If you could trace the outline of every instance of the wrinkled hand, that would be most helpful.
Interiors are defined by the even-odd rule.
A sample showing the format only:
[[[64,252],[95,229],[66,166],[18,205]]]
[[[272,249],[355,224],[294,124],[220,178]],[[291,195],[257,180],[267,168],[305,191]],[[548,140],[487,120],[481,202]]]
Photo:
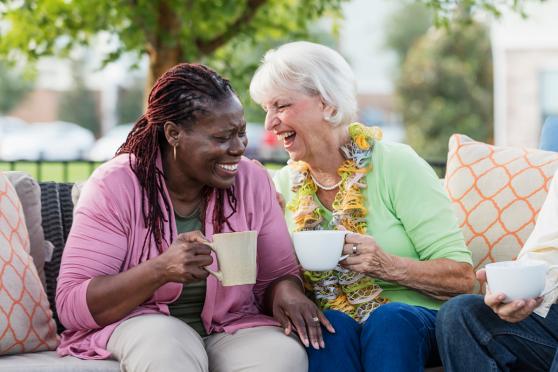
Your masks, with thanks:
[[[534,309],[542,303],[543,297],[521,300],[516,300],[509,303],[504,303],[506,296],[502,293],[491,293],[487,285],[484,300],[485,304],[491,308],[501,319],[511,323],[519,322],[523,320],[533,313]],[[482,287],[486,281],[486,273],[483,268],[476,273],[477,278],[480,282]]]
[[[334,328],[323,314],[312,301],[305,296],[299,285],[289,280],[284,280],[276,284],[274,292],[272,312],[274,316],[281,324],[287,336],[294,330],[298,335],[302,343],[308,348],[311,344],[314,349],[319,349],[325,347],[322,334],[321,323],[330,333],[335,333]]]
[[[345,242],[343,250],[343,255],[349,255],[346,259],[340,262],[340,265],[352,271],[357,272],[364,273],[377,278],[386,278],[389,273],[397,268],[397,257],[388,254],[382,250],[373,237],[367,235],[352,233],[348,233],[345,238]],[[353,247],[357,247],[355,253]]]
[[[168,282],[173,282],[188,283],[205,280],[209,273],[204,268],[212,263],[211,250],[207,244],[207,240],[199,230],[186,233],[180,234],[167,250],[157,258],[164,268],[164,272]]]

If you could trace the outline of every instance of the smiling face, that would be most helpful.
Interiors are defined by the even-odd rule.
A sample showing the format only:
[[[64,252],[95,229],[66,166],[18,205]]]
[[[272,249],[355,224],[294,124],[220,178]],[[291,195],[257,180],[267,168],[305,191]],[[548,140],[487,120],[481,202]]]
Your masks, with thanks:
[[[331,138],[333,134],[333,126],[323,118],[331,113],[331,108],[325,106],[319,96],[311,96],[295,91],[285,91],[272,97],[262,104],[266,114],[265,126],[267,130],[272,131],[283,144],[291,159],[297,161],[301,160],[310,163],[324,151],[325,147],[332,143]]]
[[[177,145],[176,150],[176,160],[174,169],[181,173],[182,182],[187,183],[193,187],[206,186],[221,188],[227,188],[233,184],[238,170],[238,164],[245,150],[247,144],[246,127],[242,105],[237,97],[231,94],[229,98],[211,105],[210,112],[198,114],[196,122],[188,128],[178,125],[176,134],[165,126],[166,137],[171,146]]]

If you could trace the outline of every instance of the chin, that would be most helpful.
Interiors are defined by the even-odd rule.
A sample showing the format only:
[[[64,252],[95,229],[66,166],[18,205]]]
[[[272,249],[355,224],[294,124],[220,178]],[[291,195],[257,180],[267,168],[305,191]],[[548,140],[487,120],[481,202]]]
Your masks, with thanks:
[[[231,178],[232,179],[224,179],[220,178],[220,179],[213,180],[209,186],[214,188],[221,189],[226,189],[234,185],[236,176]]]

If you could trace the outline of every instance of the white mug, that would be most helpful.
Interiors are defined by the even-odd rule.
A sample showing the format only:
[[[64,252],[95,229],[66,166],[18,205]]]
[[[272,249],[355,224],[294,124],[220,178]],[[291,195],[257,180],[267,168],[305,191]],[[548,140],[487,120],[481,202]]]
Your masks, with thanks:
[[[213,242],[208,244],[216,254],[219,268],[218,272],[206,267],[205,269],[219,280],[223,286],[229,286],[251,284],[256,283],[257,269],[256,261],[257,245],[257,231],[245,231],[241,232],[220,233],[213,235]]]
[[[346,231],[328,230],[313,230],[311,231],[302,231],[293,233],[293,241],[296,254],[300,263],[304,269],[311,271],[327,271],[336,267],[338,263],[348,256],[342,256],[343,247],[345,239]]]
[[[549,270],[557,269],[558,265],[549,265],[545,262],[532,260],[533,261],[507,261],[491,263],[486,265],[486,273],[489,290],[493,293],[502,293],[506,295],[504,302],[510,302],[515,300],[535,298],[548,293],[555,288],[552,288],[543,293],[546,282],[546,275]]]

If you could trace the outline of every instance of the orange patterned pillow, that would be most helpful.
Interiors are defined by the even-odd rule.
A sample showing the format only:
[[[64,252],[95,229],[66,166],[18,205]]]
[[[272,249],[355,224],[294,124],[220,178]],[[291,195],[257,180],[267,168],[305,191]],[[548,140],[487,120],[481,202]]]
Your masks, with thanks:
[[[487,263],[515,259],[533,229],[539,211],[547,194],[550,181],[558,165],[558,153],[525,148],[493,146],[474,141],[467,136],[455,134],[450,139],[445,185],[448,194],[455,208],[460,226],[463,231],[467,245],[472,252],[475,271]]]
[[[55,325],[46,295],[29,252],[30,248],[29,238],[20,202],[14,189],[6,177],[0,171],[0,340],[0,355],[47,350],[54,350],[58,344],[58,338]]]

